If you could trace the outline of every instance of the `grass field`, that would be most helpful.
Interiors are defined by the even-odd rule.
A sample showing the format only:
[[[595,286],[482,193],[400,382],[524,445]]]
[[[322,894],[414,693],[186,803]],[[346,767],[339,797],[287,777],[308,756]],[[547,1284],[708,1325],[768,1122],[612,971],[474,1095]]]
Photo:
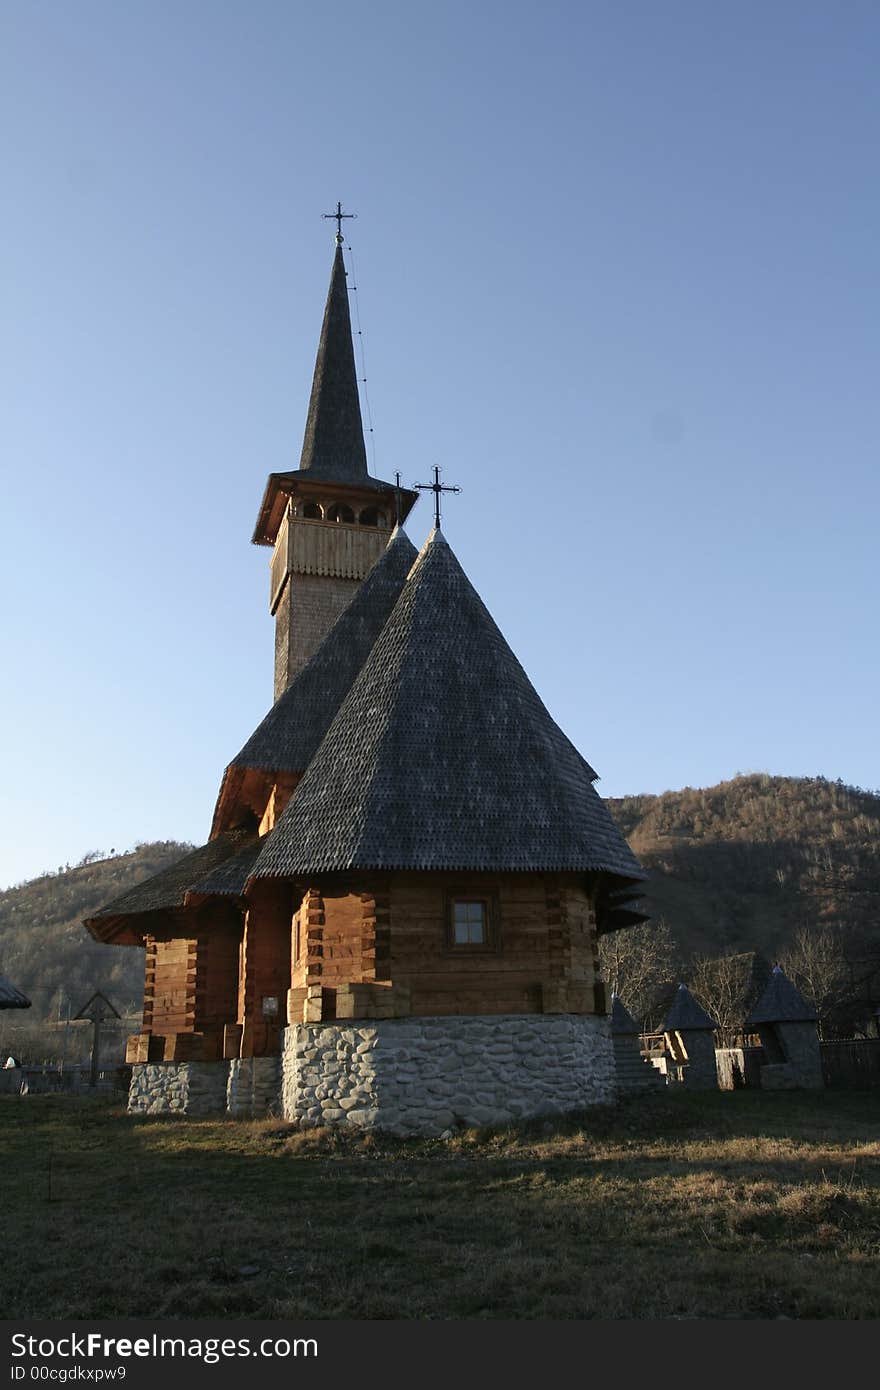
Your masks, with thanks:
[[[558,1122],[466,1134],[449,1141],[402,1141],[321,1131],[297,1132],[278,1122],[133,1120],[118,1105],[60,1097],[0,1098],[0,1201],[5,1249],[0,1280],[4,1317],[457,1318],[880,1318],[880,1093],[687,1093],[677,1092]]]

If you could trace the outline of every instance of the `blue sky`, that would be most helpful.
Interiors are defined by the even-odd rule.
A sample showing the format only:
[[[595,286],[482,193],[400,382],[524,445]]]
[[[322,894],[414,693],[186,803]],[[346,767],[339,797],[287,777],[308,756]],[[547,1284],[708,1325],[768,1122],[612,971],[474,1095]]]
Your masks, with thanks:
[[[293,0],[10,3],[0,5],[0,123],[4,172],[2,382],[3,794],[0,885],[140,839],[206,839],[221,773],[272,702],[272,641],[266,551],[249,543],[267,473],[296,466],[332,252],[332,225],[320,219],[340,199],[359,214],[349,229],[374,429],[373,472],[422,480],[436,462],[464,491],[446,507],[444,532],[556,719],[600,773],[606,796],[709,784],[754,769],[880,786],[877,726],[878,300],[878,7],[872,3],[450,3],[297,4]],[[408,528],[419,545],[431,522],[423,500]]]

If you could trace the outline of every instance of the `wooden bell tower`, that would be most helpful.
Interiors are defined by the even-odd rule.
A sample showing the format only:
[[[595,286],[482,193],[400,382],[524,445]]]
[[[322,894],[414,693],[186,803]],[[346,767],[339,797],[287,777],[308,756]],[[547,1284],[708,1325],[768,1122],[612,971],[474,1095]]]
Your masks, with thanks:
[[[340,219],[329,289],[319,343],[299,470],[270,475],[253,539],[255,543],[274,547],[270,567],[270,609],[276,623],[274,693],[276,701],[318,647],[386,546],[395,524],[404,521],[418,494],[368,474],[353,345]]]

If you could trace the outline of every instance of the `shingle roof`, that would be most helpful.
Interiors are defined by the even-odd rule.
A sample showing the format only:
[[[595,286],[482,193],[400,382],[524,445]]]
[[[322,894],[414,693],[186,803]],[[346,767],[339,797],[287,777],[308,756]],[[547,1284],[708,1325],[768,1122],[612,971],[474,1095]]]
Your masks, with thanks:
[[[277,485],[290,491],[293,485],[303,481],[314,481],[331,484],[345,483],[361,489],[389,494],[395,494],[396,484],[367,473],[354,479],[344,479],[331,465],[323,466],[315,464],[306,469],[289,470],[269,475]],[[412,502],[418,499],[418,493],[412,489],[401,487],[401,496],[405,503],[407,513],[411,508]],[[346,500],[345,493],[340,493],[342,500]]]
[[[253,537],[254,544],[274,544],[287,496],[303,482],[351,487],[384,494],[387,501],[397,492],[400,509],[399,519],[404,520],[417,498],[417,492],[368,475],[351,326],[346,277],[341,245],[337,243],[318,347],[299,469],[269,475]]]
[[[423,549],[384,628],[284,812],[266,841],[253,875],[258,878],[357,868],[558,871],[603,870],[632,880],[646,877],[591,783],[596,775],[554,722],[440,532],[434,531]]]
[[[25,995],[15,988],[5,976],[0,976],[0,1009],[11,1008],[31,1008],[31,1002]]]
[[[299,772],[306,769],[387,620],[418,554],[404,531],[395,530],[388,545],[312,657],[287,688],[233,760],[230,767]]]
[[[323,477],[358,483],[367,480],[367,465],[354,356],[345,269],[341,245],[337,244],[317,354],[300,465],[300,470],[319,473]]]
[[[236,853],[213,868],[203,877],[196,880],[186,889],[187,900],[190,895],[201,896],[243,896],[245,885],[252,873],[254,865],[262,847],[262,842],[258,839],[254,839]]]
[[[95,935],[112,920],[160,910],[172,910],[183,906],[187,892],[207,893],[205,886],[227,861],[255,842],[255,835],[233,830],[193,851],[174,864],[133,887],[92,914],[83,924]],[[237,892],[236,888],[220,888],[220,892]],[[250,861],[242,867],[250,869]]]
[[[610,1020],[610,1028],[612,1035],[638,1035],[641,1030],[617,994],[612,994],[612,1006]]]
[[[667,1032],[693,1030],[714,1030],[717,1026],[683,983],[679,983],[672,1004],[661,1025],[660,1031]]]
[[[746,1027],[763,1023],[817,1021],[818,1015],[814,1008],[787,978],[779,965],[775,965],[763,994],[747,1016]]]

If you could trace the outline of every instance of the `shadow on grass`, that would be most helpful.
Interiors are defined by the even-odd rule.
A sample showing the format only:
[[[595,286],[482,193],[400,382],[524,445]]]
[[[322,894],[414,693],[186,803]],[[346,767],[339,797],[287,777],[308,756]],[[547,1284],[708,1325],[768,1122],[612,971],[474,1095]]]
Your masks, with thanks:
[[[880,1249],[880,1097],[871,1094],[769,1095],[739,1093],[699,1096],[678,1093],[554,1122],[540,1121],[503,1131],[467,1133],[447,1142],[294,1130],[284,1124],[136,1119],[107,1104],[38,1096],[0,1106],[0,1191],[18,1261],[1,1275],[6,1316],[449,1317],[876,1317],[880,1314],[874,1274]]]

